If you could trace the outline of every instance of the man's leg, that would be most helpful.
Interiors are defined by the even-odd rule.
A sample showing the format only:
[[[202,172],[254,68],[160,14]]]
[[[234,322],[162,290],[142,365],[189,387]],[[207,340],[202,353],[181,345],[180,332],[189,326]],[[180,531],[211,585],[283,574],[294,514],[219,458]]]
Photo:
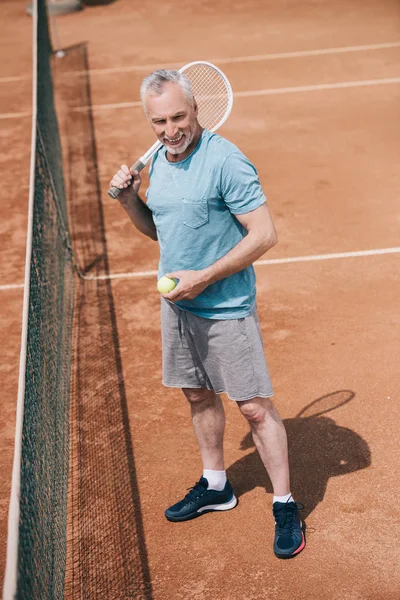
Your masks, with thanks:
[[[225,425],[225,412],[220,397],[213,391],[203,388],[190,389],[184,387],[183,391],[190,404],[193,425],[199,446],[204,470],[205,469],[224,471],[224,462],[223,441]]]
[[[238,402],[239,408],[248,421],[250,425],[254,442],[271,481],[274,492],[273,512],[275,520],[274,552],[278,558],[290,558],[298,554],[305,546],[305,539],[298,513],[299,507],[294,501],[290,494],[290,483],[288,457],[287,438],[284,426],[275,407],[269,398],[256,397],[250,400]]]
[[[288,457],[288,451],[286,431],[282,421],[272,401],[268,398],[263,398],[257,397],[250,400],[238,402],[239,408],[248,421],[250,425],[254,442],[269,476],[272,484],[275,496],[284,496],[290,493],[290,483]]]
[[[192,519],[207,512],[230,510],[236,506],[237,500],[230,484],[226,479],[224,467],[223,442],[225,423],[225,415],[222,403],[219,396],[212,391],[202,388],[184,388],[183,391],[190,404],[193,426],[198,442],[203,465],[203,475],[200,479],[183,499],[166,510],[165,515],[169,521],[182,521]],[[218,485],[223,477],[221,485],[214,486],[213,481]],[[205,473],[209,478],[204,477]]]

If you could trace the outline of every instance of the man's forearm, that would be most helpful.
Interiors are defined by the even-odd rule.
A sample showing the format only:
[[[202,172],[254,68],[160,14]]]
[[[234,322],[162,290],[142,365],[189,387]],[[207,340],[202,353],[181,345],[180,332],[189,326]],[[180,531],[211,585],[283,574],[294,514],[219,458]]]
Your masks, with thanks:
[[[145,235],[156,241],[157,239],[157,232],[154,223],[151,211],[136,193],[129,203],[125,204],[124,207],[132,222],[139,231]]]
[[[277,238],[274,232],[268,237],[255,231],[248,233],[237,245],[224,256],[208,267],[202,270],[207,285],[209,285],[244,269],[252,264],[263,255],[266,251],[277,243]]]

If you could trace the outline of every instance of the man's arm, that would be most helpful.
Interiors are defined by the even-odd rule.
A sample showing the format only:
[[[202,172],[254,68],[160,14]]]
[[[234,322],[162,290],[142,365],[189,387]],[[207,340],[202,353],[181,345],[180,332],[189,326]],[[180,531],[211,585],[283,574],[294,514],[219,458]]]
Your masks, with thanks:
[[[151,210],[147,206],[145,202],[140,198],[138,194],[132,194],[132,195],[128,202],[124,203],[120,202],[129,216],[132,222],[139,231],[153,240],[157,242],[157,232],[154,223]]]
[[[141,183],[141,179],[140,174],[136,171],[131,172],[127,165],[122,165],[120,170],[114,176],[110,183],[110,187],[115,186],[121,189],[118,199],[121,205],[126,211],[135,227],[142,233],[147,236],[156,241],[157,239],[157,232],[154,223],[151,210],[147,206],[145,202],[141,200],[138,194]]]
[[[207,268],[197,271],[179,271],[165,274],[169,277],[179,279],[179,285],[171,292],[163,296],[173,302],[185,299],[192,299],[199,295],[207,286],[244,269],[252,264],[268,250],[277,243],[277,235],[267,204],[266,203],[249,213],[235,216],[248,232],[246,236],[233,248],[229,252]]]
[[[235,215],[239,222],[244,226],[248,233],[237,245],[224,256],[209,267],[200,272],[204,274],[208,285],[244,269],[252,264],[259,258],[269,249],[277,243],[277,234],[268,208],[266,202],[263,205],[251,212],[240,215]]]

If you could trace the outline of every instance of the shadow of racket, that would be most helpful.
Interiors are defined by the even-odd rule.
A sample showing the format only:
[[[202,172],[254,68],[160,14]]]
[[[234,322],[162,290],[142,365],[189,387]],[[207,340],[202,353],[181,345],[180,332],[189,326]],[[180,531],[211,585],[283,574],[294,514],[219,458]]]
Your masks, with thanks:
[[[350,390],[339,390],[341,391],[336,391],[321,397],[313,401],[301,410],[296,417],[297,418],[317,417],[333,411],[350,402],[355,397],[355,393]]]

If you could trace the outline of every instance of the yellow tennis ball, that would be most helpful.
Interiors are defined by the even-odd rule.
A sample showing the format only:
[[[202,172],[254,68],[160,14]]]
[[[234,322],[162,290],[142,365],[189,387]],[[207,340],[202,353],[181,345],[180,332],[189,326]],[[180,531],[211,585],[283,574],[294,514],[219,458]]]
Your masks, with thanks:
[[[162,294],[166,294],[171,291],[176,287],[176,281],[173,279],[164,276],[159,279],[157,283],[157,287],[158,291]]]

